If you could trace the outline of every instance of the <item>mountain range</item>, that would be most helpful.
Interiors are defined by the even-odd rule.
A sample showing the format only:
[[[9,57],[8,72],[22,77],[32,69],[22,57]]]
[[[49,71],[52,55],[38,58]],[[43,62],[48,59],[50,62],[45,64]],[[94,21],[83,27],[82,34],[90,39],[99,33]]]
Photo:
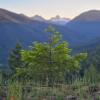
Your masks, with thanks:
[[[63,40],[68,41],[69,45],[69,47],[74,48],[86,47],[93,48],[91,47],[95,44],[96,45],[100,43],[100,11],[96,10],[93,10],[85,12],[81,14],[74,18],[75,19],[70,20],[66,18],[62,18],[58,16],[54,17],[49,20],[46,20],[42,17],[38,15],[37,15],[33,17],[27,17],[27,16],[23,14],[18,14],[13,12],[7,11],[9,10],[0,9],[0,58],[0,62],[4,64],[7,62],[7,58],[10,51],[12,49],[15,47],[16,42],[20,42],[22,44],[23,48],[27,48],[28,45],[32,45],[30,44],[35,41],[39,41],[42,42],[47,40],[48,34],[45,32],[43,31],[49,26],[47,25],[52,25],[57,30],[62,33],[63,37]],[[65,24],[60,24],[63,23]]]
[[[41,16],[37,15],[34,16],[30,18],[33,20],[38,21],[39,21],[51,24],[59,25],[63,26],[67,24],[70,20],[69,18],[63,18],[58,15],[54,17],[50,18],[52,19],[47,20]]]

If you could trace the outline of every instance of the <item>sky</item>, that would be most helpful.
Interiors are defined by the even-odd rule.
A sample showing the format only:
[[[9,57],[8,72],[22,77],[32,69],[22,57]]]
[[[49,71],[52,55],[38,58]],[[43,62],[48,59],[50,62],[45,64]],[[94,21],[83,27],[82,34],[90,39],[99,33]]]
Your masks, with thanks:
[[[55,17],[53,16],[60,15],[61,17],[72,18],[73,18],[83,12],[89,10],[100,10],[100,0],[0,0],[0,8],[2,8],[18,13],[22,13],[28,16],[40,15],[46,18],[47,19],[51,18],[49,17]]]

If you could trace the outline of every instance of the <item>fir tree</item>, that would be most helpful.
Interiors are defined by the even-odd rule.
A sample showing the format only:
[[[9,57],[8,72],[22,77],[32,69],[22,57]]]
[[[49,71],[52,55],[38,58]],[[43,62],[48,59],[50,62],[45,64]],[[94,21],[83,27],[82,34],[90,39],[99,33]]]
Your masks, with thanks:
[[[15,49],[13,49],[10,53],[8,60],[9,66],[12,72],[12,73],[16,73],[16,68],[21,68],[22,66],[21,55],[21,51],[22,47],[21,47],[20,43],[16,43],[16,45]]]
[[[60,33],[55,30],[55,29],[50,26],[49,26],[46,32],[48,32],[49,36],[48,36],[49,38],[47,42],[42,43],[36,42],[32,45],[31,45],[29,50],[22,50],[21,55],[22,53],[22,58],[23,62],[28,63],[27,67],[24,69],[18,69],[17,71],[17,75],[20,75],[27,78],[27,77],[29,78],[30,77],[37,80],[42,80],[43,82],[47,82],[49,84],[54,82],[52,81],[58,81],[63,82],[63,81],[65,77],[66,72],[72,71],[76,71],[80,69],[80,62],[84,60],[86,58],[86,54],[82,53],[78,54],[74,56],[71,55],[71,51],[68,46],[68,44],[67,42],[62,40],[62,37]]]

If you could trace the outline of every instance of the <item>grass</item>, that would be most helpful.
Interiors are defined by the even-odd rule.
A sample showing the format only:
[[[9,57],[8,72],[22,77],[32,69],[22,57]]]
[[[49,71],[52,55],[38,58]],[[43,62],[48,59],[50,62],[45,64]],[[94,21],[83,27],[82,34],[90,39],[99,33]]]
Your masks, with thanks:
[[[1,95],[2,94],[6,94],[5,97],[6,99],[3,100],[64,100],[62,99],[66,100],[70,100],[67,98],[76,98],[76,100],[94,100],[95,97],[95,100],[100,100],[100,94],[99,96],[100,88],[100,84],[99,80],[98,82],[91,81],[89,78],[88,82],[85,77],[82,78],[78,78],[74,80],[71,80],[70,84],[67,84],[65,81],[64,84],[55,83],[52,87],[45,85],[41,84],[41,81],[40,83],[31,81],[22,82],[14,81],[13,82],[9,81],[7,85],[6,83],[6,86],[1,85],[0,88],[0,97]]]

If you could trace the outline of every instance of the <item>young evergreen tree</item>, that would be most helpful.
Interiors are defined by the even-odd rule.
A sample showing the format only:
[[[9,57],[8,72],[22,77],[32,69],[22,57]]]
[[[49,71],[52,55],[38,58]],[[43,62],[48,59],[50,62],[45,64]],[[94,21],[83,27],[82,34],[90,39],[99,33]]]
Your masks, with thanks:
[[[21,68],[22,66],[21,55],[21,51],[22,47],[21,47],[20,43],[16,43],[16,45],[15,49],[14,49],[11,51],[9,56],[8,59],[9,66],[12,72],[12,74],[16,73],[16,68]]]
[[[55,29],[50,26],[49,26],[47,30],[45,31],[49,34],[48,38],[49,38],[47,42],[42,43],[36,42],[32,45],[31,45],[29,50],[22,50],[21,55],[22,53],[22,58],[23,62],[28,63],[27,68],[23,70],[18,69],[17,72],[18,72],[17,75],[26,76],[27,78],[27,76],[37,80],[41,80],[48,83],[53,83],[54,80],[62,82],[64,80],[66,72],[72,71],[76,71],[80,69],[80,65],[81,61],[82,61],[86,58],[87,54],[83,53],[78,54],[74,56],[71,55],[71,51],[68,47],[68,43],[67,42],[62,40],[62,37],[60,33],[56,31],[55,30]]]

